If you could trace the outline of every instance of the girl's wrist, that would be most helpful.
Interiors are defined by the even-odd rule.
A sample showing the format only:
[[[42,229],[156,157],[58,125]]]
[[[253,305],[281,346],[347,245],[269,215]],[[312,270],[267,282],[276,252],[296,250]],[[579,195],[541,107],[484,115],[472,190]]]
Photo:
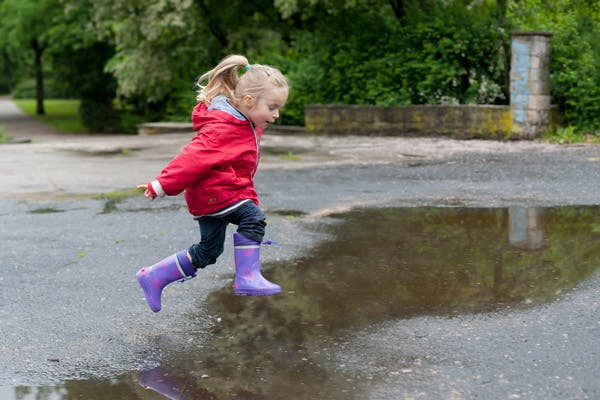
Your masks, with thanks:
[[[151,181],[148,185],[148,188],[152,195],[153,200],[157,197],[163,197],[167,196],[163,189],[162,186],[158,180],[153,180],[155,181]]]

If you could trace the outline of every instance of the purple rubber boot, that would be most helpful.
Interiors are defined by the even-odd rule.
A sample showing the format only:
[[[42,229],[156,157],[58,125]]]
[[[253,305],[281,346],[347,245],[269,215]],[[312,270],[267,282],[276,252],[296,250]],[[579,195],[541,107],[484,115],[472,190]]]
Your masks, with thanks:
[[[154,313],[160,311],[161,307],[161,294],[165,286],[175,281],[183,281],[195,277],[195,271],[187,256],[187,250],[182,250],[149,267],[142,267],[136,274],[137,279],[140,286],[143,290],[148,304]]]
[[[234,294],[239,295],[261,296],[278,294],[282,291],[280,286],[265,279],[260,272],[260,243],[249,239],[240,234],[234,233],[235,264],[235,269]]]

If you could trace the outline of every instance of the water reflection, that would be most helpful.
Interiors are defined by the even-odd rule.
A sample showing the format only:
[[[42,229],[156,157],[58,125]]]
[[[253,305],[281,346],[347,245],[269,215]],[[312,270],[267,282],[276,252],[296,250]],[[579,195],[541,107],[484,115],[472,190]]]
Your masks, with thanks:
[[[195,336],[210,337],[202,349],[186,351],[168,341],[157,341],[161,358],[160,367],[101,382],[75,381],[66,383],[60,390],[68,392],[61,397],[37,397],[41,400],[85,398],[256,399],[358,399],[367,397],[364,391],[371,377],[346,376],[331,354],[344,353],[346,334],[386,320],[425,315],[452,315],[529,307],[555,299],[558,293],[572,288],[598,269],[600,257],[600,209],[596,207],[559,207],[555,208],[466,209],[448,208],[365,209],[335,216],[336,222],[314,227],[329,232],[333,239],[309,250],[298,260],[266,266],[266,275],[282,285],[284,292],[280,296],[261,298],[234,297],[229,286],[210,295],[206,307],[216,322],[212,327],[202,326],[191,314],[189,326],[199,325],[189,335],[191,341]]]
[[[543,209],[537,208],[512,207],[508,209],[509,223],[509,241],[512,246],[528,250],[535,250],[543,247],[545,238],[544,233],[544,229],[542,224],[543,218]]]
[[[208,393],[202,394],[202,388],[197,387],[196,380],[191,376],[179,376],[167,371],[162,367],[157,367],[150,370],[141,372],[139,379],[140,386],[153,391],[169,399],[176,400],[191,400],[200,398],[205,399],[214,398]]]

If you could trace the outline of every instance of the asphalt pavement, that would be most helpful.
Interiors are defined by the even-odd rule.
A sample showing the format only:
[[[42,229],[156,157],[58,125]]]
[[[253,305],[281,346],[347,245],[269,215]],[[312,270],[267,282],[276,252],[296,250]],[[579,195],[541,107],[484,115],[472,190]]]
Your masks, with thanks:
[[[174,349],[192,354],[210,343],[212,331],[222,318],[206,305],[207,299],[230,286],[233,254],[229,246],[219,261],[196,279],[169,290],[164,310],[157,314],[150,313],[133,276],[136,270],[188,245],[198,238],[197,225],[187,214],[182,196],[149,202],[141,196],[114,197],[152,179],[194,134],[177,133],[148,136],[108,135],[64,136],[24,116],[8,98],[0,98],[0,123],[15,142],[0,145],[0,222],[1,228],[0,317],[0,398],[13,399],[16,387],[58,387],[57,392],[68,390],[64,382],[109,381],[116,376],[155,367]],[[282,244],[263,253],[264,263],[296,260],[326,238],[318,227],[332,215],[361,207],[514,207],[588,206],[600,204],[600,147],[593,145],[561,146],[536,142],[460,141],[437,137],[425,138],[347,136],[277,135],[265,133],[262,143],[263,154],[256,182],[262,205],[268,217],[268,234]],[[337,371],[357,394],[339,398],[404,399],[600,399],[600,275],[596,273],[572,291],[550,303],[532,309],[447,317],[424,315],[408,319],[390,320],[340,334],[327,357],[328,371]]]

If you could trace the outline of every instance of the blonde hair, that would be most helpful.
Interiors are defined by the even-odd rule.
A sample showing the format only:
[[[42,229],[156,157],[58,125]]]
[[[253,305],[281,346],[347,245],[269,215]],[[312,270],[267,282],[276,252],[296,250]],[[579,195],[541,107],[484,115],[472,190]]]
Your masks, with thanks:
[[[230,55],[222,60],[218,65],[211,70],[203,74],[197,81],[197,85],[200,89],[197,96],[197,101],[209,105],[214,98],[219,95],[225,96],[234,102],[234,104],[240,104],[244,96],[248,95],[259,98],[269,83],[276,88],[288,91],[289,87],[288,81],[278,69],[267,65],[255,64],[250,65],[246,57],[239,55]],[[240,77],[240,67],[244,72]],[[201,84],[208,81],[205,87]]]

